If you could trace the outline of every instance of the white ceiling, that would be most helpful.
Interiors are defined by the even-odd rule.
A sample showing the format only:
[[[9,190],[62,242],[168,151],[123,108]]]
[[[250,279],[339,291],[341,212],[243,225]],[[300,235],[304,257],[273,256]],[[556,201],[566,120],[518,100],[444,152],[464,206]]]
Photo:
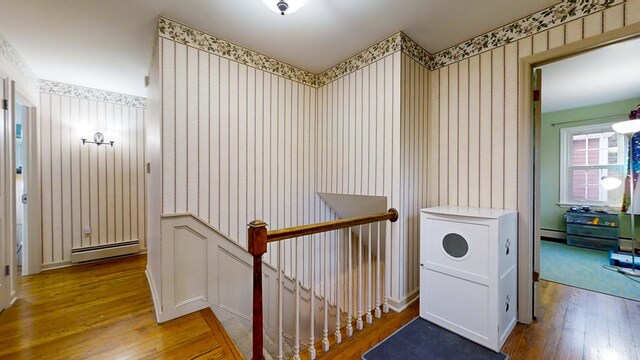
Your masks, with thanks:
[[[640,98],[640,39],[634,39],[601,48],[573,57],[539,67],[543,70],[542,91],[542,112],[551,112],[636,98]]]
[[[377,42],[401,30],[432,53],[439,51],[556,3],[559,0],[486,0],[480,1],[458,0],[307,0],[307,5],[296,13],[283,17],[271,11],[259,0],[0,0],[0,31],[18,51],[39,78],[142,96],[147,95],[142,81],[149,67],[157,16],[163,15],[312,72],[319,73]]]

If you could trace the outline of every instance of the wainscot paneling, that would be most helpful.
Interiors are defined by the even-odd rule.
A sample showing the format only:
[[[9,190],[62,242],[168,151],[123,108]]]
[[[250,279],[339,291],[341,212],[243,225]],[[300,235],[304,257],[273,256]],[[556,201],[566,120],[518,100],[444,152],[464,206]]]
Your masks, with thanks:
[[[41,82],[39,121],[39,131],[41,135],[40,158],[41,175],[43,264],[50,267],[70,262],[71,248],[78,248],[115,243],[138,239],[143,250],[145,246],[145,223],[144,140],[144,122],[145,112],[143,99],[51,82]],[[108,140],[114,139],[114,147],[89,144],[83,145],[80,138],[86,135],[91,141],[94,131],[102,131]],[[91,227],[91,233],[87,236],[84,231],[85,227]]]

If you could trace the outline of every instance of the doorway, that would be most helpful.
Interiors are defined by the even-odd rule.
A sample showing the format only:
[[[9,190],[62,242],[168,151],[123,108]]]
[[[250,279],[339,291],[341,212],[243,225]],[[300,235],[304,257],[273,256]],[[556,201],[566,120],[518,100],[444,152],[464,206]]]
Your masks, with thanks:
[[[16,101],[15,108],[15,159],[16,169],[15,173],[16,191],[16,247],[16,262],[18,274],[23,274],[22,268],[24,263],[29,261],[24,259],[27,255],[24,246],[28,237],[28,215],[26,203],[27,201],[27,193],[26,195],[28,173],[26,163],[27,162],[26,151],[28,147],[28,139],[24,134],[25,125],[28,120],[29,109],[19,101]]]
[[[630,251],[630,216],[623,207],[623,200],[629,197],[629,189],[624,187],[628,160],[628,144],[626,136],[615,132],[611,124],[627,120],[630,110],[636,110],[640,101],[640,72],[640,59],[636,55],[640,50],[640,39],[631,39],[542,65],[542,97],[540,139],[540,267],[540,278],[544,280],[640,301],[640,284],[617,273],[610,263],[609,252]]]

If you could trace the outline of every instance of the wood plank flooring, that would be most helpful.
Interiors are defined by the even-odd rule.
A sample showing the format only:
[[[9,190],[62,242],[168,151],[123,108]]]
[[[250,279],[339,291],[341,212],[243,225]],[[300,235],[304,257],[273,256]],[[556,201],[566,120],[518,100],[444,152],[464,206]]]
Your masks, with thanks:
[[[542,281],[541,302],[542,314],[537,321],[529,326],[518,324],[503,348],[503,352],[509,355],[511,360],[528,359],[602,359],[640,360],[640,302],[620,298],[550,282]]]
[[[547,359],[570,360],[574,359],[623,360],[640,360],[640,302],[624,299],[550,282],[541,281],[542,295],[541,301],[542,313],[539,319],[529,326],[518,324],[502,349],[512,360]],[[343,335],[343,343],[337,346],[332,346],[332,350],[324,355],[317,345],[318,359],[360,359],[362,354],[418,315],[419,307],[417,301],[399,314],[388,313],[382,320],[368,326],[351,339]]]
[[[12,307],[0,313],[0,359],[188,359],[192,358],[205,359],[234,358],[231,349],[213,334],[204,313],[199,312],[159,325],[156,321],[148,285],[145,274],[146,256],[135,256],[104,262],[48,271],[38,275],[19,278],[18,300]]]
[[[207,311],[195,313],[160,325],[156,324],[145,272],[146,259],[143,255],[46,272],[39,275],[19,278],[19,299],[14,306],[0,313],[0,359],[224,359],[237,358],[237,354],[212,313]],[[511,359],[608,359],[640,360],[640,303],[580,289],[543,281],[541,303],[543,312],[539,319],[530,326],[518,325],[503,348]],[[318,359],[357,359],[370,348],[418,315],[417,301],[401,313],[390,313],[352,338],[343,335],[343,342],[324,355],[318,346]]]

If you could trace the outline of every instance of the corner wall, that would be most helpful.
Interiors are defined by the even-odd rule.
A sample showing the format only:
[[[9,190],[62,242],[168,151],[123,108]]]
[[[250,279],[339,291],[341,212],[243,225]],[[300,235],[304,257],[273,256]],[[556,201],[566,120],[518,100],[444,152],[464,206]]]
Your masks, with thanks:
[[[162,214],[191,213],[203,219],[231,240],[246,248],[245,225],[253,219],[263,219],[274,229],[336,219],[335,213],[317,196],[317,192],[386,196],[390,207],[401,209],[401,221],[387,228],[392,257],[391,306],[403,307],[418,288],[418,207],[424,205],[424,187],[417,183],[426,173],[426,161],[422,154],[427,136],[416,137],[418,127],[425,133],[428,54],[402,33],[398,33],[319,75],[311,74],[167,19],[161,18],[159,44],[162,113],[160,117],[162,143]],[[304,257],[303,264],[308,262],[310,239],[306,239],[297,249],[288,242],[283,243],[284,270],[287,275],[293,276],[296,253]],[[271,245],[265,257],[268,263],[276,264],[275,248]],[[316,250],[318,264],[333,259]],[[302,266],[302,283],[309,284],[309,270]],[[336,240],[329,234],[328,253],[335,251]],[[316,271],[316,284],[321,284],[321,271]],[[402,74],[403,63],[410,69]],[[401,149],[401,143],[406,138],[407,144]],[[411,79],[420,73],[418,80]]]

